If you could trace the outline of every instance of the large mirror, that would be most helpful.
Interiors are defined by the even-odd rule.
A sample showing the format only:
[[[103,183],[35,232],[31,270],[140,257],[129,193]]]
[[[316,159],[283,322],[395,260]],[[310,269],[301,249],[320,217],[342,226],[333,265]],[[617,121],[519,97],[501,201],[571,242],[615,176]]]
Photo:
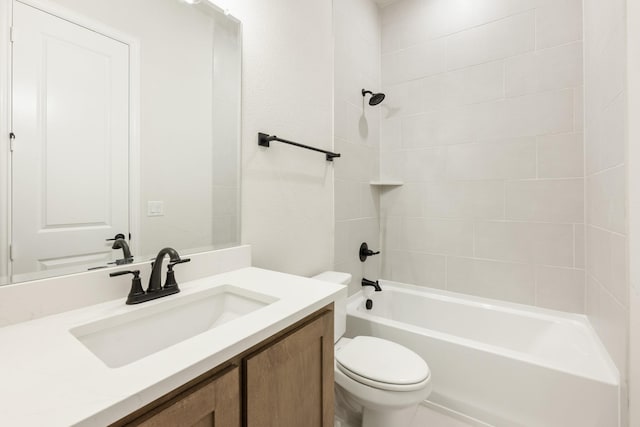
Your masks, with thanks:
[[[148,259],[164,246],[174,247],[182,254],[239,244],[239,182],[241,54],[241,22],[205,0],[0,0],[11,14],[12,39],[6,51],[10,62],[8,111],[12,150],[5,163],[11,168],[6,189],[0,196],[0,206],[6,206],[8,236],[1,244],[0,275],[2,285]]]

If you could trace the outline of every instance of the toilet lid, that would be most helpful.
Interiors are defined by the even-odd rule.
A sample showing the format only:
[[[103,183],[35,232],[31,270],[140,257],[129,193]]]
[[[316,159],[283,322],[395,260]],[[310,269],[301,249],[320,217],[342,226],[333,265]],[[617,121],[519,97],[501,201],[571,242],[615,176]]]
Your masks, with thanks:
[[[365,379],[370,385],[377,386],[373,383],[403,386],[404,385],[415,385],[424,382],[431,375],[427,364],[419,355],[403,346],[387,340],[368,336],[359,336],[351,340],[348,344],[337,350],[335,356],[339,368],[347,375],[356,380]]]

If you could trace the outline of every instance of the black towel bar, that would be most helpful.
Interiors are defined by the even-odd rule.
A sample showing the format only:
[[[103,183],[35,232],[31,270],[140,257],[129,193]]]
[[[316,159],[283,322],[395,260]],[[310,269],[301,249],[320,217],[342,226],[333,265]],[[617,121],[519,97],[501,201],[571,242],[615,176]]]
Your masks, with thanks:
[[[280,138],[274,135],[270,135],[263,133],[258,133],[258,145],[260,146],[269,147],[271,141],[275,141],[296,146],[302,148],[323,153],[326,155],[326,161],[333,161],[333,158],[341,157],[340,153],[335,153],[306,145],[291,141]]]

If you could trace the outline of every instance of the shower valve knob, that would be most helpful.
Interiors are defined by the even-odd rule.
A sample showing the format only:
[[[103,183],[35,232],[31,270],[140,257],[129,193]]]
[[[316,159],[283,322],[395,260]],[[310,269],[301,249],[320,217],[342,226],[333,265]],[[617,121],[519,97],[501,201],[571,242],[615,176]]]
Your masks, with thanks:
[[[368,248],[368,244],[365,242],[363,242],[360,247],[359,252],[359,257],[361,262],[365,262],[367,258],[367,257],[379,254],[381,252],[379,251],[375,252],[371,250]]]

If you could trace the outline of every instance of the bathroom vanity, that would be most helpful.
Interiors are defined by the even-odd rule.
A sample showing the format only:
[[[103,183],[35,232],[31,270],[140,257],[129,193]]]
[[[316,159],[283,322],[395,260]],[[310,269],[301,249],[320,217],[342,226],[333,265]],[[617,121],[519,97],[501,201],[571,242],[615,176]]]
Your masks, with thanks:
[[[242,425],[260,427],[299,426],[302,419],[307,426],[329,427],[333,424],[333,306],[329,305],[204,374],[118,421],[112,426],[203,426],[238,427]]]
[[[0,339],[9,351],[0,353],[0,418],[5,425],[19,426],[36,425],[60,426],[131,425],[158,426],[164,425],[269,426],[299,425],[294,420],[303,420],[308,426],[330,426],[333,422],[333,302],[346,297],[346,287],[253,267],[242,267],[220,274],[198,274],[197,269],[210,269],[211,264],[197,254],[189,269],[185,269],[180,293],[138,305],[124,305],[126,293],[120,298],[13,324],[0,328]],[[93,288],[114,285],[106,271],[95,273],[97,282],[85,284]]]

